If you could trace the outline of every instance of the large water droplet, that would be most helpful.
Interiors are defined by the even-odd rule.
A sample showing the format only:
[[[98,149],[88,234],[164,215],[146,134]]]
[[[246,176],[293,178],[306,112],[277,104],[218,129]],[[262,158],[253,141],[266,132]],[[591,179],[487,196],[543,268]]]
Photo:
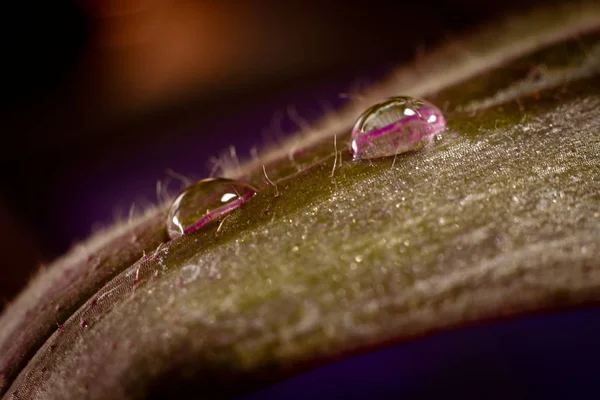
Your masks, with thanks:
[[[247,184],[224,178],[211,178],[194,183],[183,190],[174,200],[167,217],[167,226],[168,234],[172,239],[195,231],[237,208],[254,196],[258,190]]]
[[[407,151],[419,149],[435,136],[446,128],[446,120],[439,109],[426,101],[410,97],[393,97],[367,109],[358,119],[352,131],[350,146],[355,159],[367,159],[391,156]]]

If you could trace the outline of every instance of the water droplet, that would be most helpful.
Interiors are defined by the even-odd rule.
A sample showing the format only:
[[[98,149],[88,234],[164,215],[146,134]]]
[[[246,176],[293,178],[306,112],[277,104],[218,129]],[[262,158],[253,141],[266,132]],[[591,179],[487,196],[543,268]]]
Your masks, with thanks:
[[[167,228],[169,236],[173,239],[182,235],[196,231],[211,222],[217,220],[224,215],[239,207],[254,196],[258,190],[247,184],[224,178],[211,178],[194,183],[183,190],[175,199],[170,209],[167,219]]]
[[[426,101],[410,97],[392,97],[367,109],[358,119],[353,129],[351,138],[350,147],[355,159],[367,159],[391,156],[407,151],[419,149],[447,127],[445,118],[439,109]]]

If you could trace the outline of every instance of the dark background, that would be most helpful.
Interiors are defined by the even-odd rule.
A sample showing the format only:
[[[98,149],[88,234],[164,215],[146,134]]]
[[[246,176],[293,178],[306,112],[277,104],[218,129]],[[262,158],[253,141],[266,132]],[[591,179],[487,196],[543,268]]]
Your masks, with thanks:
[[[239,157],[247,157],[250,146],[276,143],[276,139],[298,128],[286,114],[287,106],[294,106],[302,118],[313,122],[329,107],[336,107],[349,100],[339,94],[357,92],[399,64],[414,58],[417,54],[490,20],[533,5],[533,1],[483,2],[476,0],[398,2],[284,1],[96,0],[21,2],[3,8],[1,35],[3,41],[0,122],[0,273],[0,305],[11,299],[37,269],[55,259],[98,227],[110,225],[118,218],[126,218],[133,202],[137,213],[156,201],[155,187],[158,180],[171,180],[170,190],[178,190],[181,184],[167,175],[168,169],[200,180],[210,172],[210,159],[235,144]]]
[[[598,362],[600,351],[597,341],[600,334],[600,322],[598,309],[581,309],[575,311],[534,316],[444,332],[419,340],[348,358],[297,376],[246,396],[242,400],[291,399],[392,399],[415,400],[438,399],[492,399],[496,400],[519,399],[598,399]]]

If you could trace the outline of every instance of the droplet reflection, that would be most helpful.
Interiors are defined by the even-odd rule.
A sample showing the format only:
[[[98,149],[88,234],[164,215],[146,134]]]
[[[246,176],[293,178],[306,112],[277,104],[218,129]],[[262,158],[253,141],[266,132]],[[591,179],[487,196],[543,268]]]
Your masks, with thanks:
[[[358,119],[353,129],[351,138],[350,147],[355,159],[368,159],[391,156],[404,152],[419,149],[446,128],[446,120],[439,109],[426,101],[410,97],[393,97],[367,109]]]
[[[194,183],[183,190],[174,200],[167,217],[167,232],[172,239],[195,231],[237,208],[254,196],[258,190],[247,184],[223,178],[211,178]]]

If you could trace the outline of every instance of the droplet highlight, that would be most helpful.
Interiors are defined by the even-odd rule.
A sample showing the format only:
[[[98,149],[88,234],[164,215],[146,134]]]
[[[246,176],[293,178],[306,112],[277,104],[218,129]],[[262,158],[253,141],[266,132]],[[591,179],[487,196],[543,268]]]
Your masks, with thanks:
[[[350,149],[355,159],[370,159],[391,156],[408,151],[419,149],[432,140],[435,135],[445,130],[446,126],[446,121],[440,110],[429,102],[411,97],[400,96],[390,98],[369,108],[358,119],[351,134]]]
[[[245,183],[223,178],[210,178],[194,183],[183,190],[174,200],[169,211],[167,219],[167,230],[171,239],[194,232],[209,223],[218,219],[239,207],[254,196],[258,192],[255,188]]]

